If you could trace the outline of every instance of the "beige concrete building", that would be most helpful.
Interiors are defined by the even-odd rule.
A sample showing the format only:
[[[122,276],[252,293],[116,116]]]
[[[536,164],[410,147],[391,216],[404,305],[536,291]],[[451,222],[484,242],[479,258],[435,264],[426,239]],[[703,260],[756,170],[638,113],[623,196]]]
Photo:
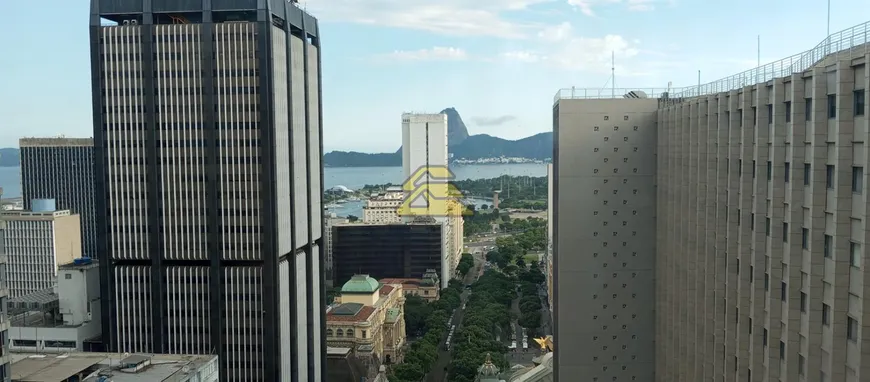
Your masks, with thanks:
[[[327,347],[350,348],[357,357],[370,357],[383,364],[400,363],[403,358],[403,348],[405,344],[404,295],[401,284],[384,284],[367,275],[356,275],[343,285],[337,304],[327,307],[326,334]]]
[[[401,187],[396,186],[394,187],[389,187],[386,191],[372,195],[366,202],[363,208],[363,223],[398,223],[403,221],[402,217],[398,215],[398,210],[404,201],[405,195]]]
[[[868,149],[867,90],[870,86],[867,23],[834,34],[814,49],[737,75],[696,87],[639,92],[568,89],[559,92],[554,110],[555,150],[554,206],[555,328],[557,381],[573,381],[573,375],[588,375],[601,381],[711,382],[716,381],[856,382],[870,380],[870,333],[863,330],[870,322],[870,278],[865,251],[869,242],[867,185]],[[618,344],[628,335],[628,344]]]
[[[69,263],[82,256],[81,226],[79,215],[71,214],[69,210],[56,211],[54,201],[50,199],[35,199],[32,203],[33,208],[29,210],[9,210],[0,212],[0,218],[6,222],[3,239],[8,259],[6,275],[10,298],[15,298],[56,286],[58,265]]]
[[[402,289],[406,296],[411,295],[418,296],[429,302],[433,302],[438,300],[440,296],[440,285],[437,273],[434,269],[430,269],[426,273],[423,278],[416,279],[414,278],[396,278],[382,279],[380,283],[393,285],[398,284],[402,285]]]

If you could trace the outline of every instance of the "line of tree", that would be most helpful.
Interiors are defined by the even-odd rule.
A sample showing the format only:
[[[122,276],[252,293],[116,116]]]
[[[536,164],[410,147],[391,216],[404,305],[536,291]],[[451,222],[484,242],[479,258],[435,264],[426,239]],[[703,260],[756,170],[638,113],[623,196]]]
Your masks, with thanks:
[[[468,297],[461,326],[454,333],[452,353],[452,360],[448,368],[448,380],[452,382],[473,382],[479,367],[483,364],[487,353],[491,354],[493,362],[503,370],[507,369],[508,363],[504,355],[507,351],[507,347],[500,341],[495,340],[504,333],[509,333],[512,317],[510,313],[510,307],[512,300],[517,296],[513,280],[505,274],[492,270],[487,270],[472,287],[473,293]]]
[[[460,275],[464,277],[470,270],[474,265],[474,259],[472,254],[468,253],[463,253],[458,264],[457,269]]]
[[[520,313],[518,320],[519,325],[526,328],[529,336],[538,336],[541,325],[542,311],[543,307],[540,299],[538,295],[538,287],[543,284],[545,280],[545,276],[536,264],[527,269],[523,268],[519,270],[517,277],[520,286],[521,296],[519,303]]]
[[[496,238],[496,248],[487,254],[487,260],[497,265],[506,273],[513,274],[520,268],[525,268],[525,262],[523,258],[529,251],[541,251],[546,250],[547,244],[547,235],[546,228],[539,225],[531,227],[520,233],[510,236]]]
[[[424,299],[418,296],[407,296],[404,304],[406,332],[407,338],[419,338],[410,347],[405,354],[403,363],[392,366],[390,371],[389,380],[393,382],[417,382],[422,380],[431,369],[438,359],[438,347],[445,337],[447,332],[449,319],[453,312],[461,303],[460,295],[464,287],[459,280],[450,280],[448,287],[441,290],[439,300],[429,303]]]

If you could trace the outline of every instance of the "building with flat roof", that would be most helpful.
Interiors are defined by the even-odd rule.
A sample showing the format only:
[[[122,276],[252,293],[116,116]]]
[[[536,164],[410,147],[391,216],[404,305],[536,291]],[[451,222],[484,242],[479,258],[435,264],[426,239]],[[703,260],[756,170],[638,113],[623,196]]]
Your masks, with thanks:
[[[8,259],[6,275],[10,298],[15,298],[39,291],[54,288],[57,281],[57,273],[59,264],[69,263],[82,256],[80,216],[67,210],[57,210],[54,199],[37,199],[32,201],[30,210],[12,210],[0,211],[0,219],[6,221],[5,233],[3,239]]]
[[[442,289],[455,274],[455,267],[451,268],[447,236],[446,224],[419,216],[416,223],[373,224],[351,223],[333,225],[332,248],[336,286],[346,282],[355,274],[368,274],[378,279],[389,278],[422,278],[430,268],[438,271]]]
[[[71,382],[75,381],[90,382],[218,382],[219,368],[217,355],[182,355],[106,353],[80,352],[56,354],[13,352],[11,356],[12,360],[12,382]]]
[[[95,192],[103,302],[103,338],[109,351],[185,354],[218,354],[222,381],[321,381],[324,373],[324,280],[322,248],[323,208],[321,77],[321,38],[317,21],[294,1],[274,0],[177,1],[173,0],[91,0],[90,17],[91,70],[93,105]]]
[[[98,263],[90,258],[83,258],[59,267],[56,287],[35,292],[9,300],[8,309],[11,325],[9,334],[11,350],[55,353],[74,351],[102,351],[101,336],[101,306]]]
[[[437,273],[434,269],[429,269],[423,278],[416,279],[408,278],[388,278],[379,280],[384,284],[396,284],[401,285],[405,295],[409,295],[418,296],[429,302],[433,302],[438,300],[440,296],[440,284]]]
[[[33,199],[55,199],[58,210],[67,210],[80,216],[82,252],[84,256],[96,257],[96,234],[93,161],[94,147],[92,138],[46,137],[31,137],[19,139],[21,170],[22,197],[25,210],[31,210]]]
[[[707,84],[685,88],[611,92],[598,89],[563,89],[557,94],[554,107],[554,293],[555,341],[560,347],[554,354],[557,381],[574,381],[579,374],[604,381],[638,380],[667,382],[726,381],[870,381],[870,364],[864,344],[870,341],[867,312],[870,301],[866,247],[869,243],[867,175],[870,126],[867,92],[870,87],[869,22],[835,33],[811,50]]]
[[[397,213],[405,198],[405,194],[401,187],[394,186],[389,188],[383,192],[371,195],[363,207],[363,215],[362,219],[364,223],[395,223],[402,222],[403,218]]]

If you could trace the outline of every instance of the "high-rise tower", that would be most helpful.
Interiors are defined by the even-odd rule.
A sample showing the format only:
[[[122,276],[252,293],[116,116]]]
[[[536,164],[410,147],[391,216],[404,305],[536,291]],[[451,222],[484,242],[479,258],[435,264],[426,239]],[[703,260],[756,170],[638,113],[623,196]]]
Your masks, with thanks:
[[[317,20],[290,2],[279,0],[92,0],[90,16],[97,216],[103,302],[104,340],[111,351],[170,353],[212,353],[220,355],[222,381],[322,381],[325,354],[322,286],[322,204],[320,41]]]
[[[83,138],[51,137],[53,138],[23,138],[19,140],[21,164],[22,197],[25,210],[32,210],[31,202],[35,199],[55,199],[57,210],[69,210],[74,214],[79,214],[81,221],[81,235],[82,255],[96,258],[96,227],[94,209],[93,138]]]

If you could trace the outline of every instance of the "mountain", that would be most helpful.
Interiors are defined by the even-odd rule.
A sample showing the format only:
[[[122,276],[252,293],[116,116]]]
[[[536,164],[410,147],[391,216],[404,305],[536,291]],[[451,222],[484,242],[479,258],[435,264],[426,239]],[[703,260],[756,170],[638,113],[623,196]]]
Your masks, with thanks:
[[[448,151],[452,154],[454,159],[467,159],[471,160],[504,156],[509,157],[519,157],[533,159],[544,159],[552,157],[553,149],[553,137],[551,132],[540,133],[529,137],[513,141],[484,134],[470,135],[458,112],[453,107],[442,110],[441,114],[447,114],[448,126]],[[324,165],[328,167],[363,167],[402,166],[401,147],[396,153],[369,153],[338,151],[327,152],[323,158]]]
[[[0,148],[0,167],[16,167],[20,165],[19,149],[15,148]]]

